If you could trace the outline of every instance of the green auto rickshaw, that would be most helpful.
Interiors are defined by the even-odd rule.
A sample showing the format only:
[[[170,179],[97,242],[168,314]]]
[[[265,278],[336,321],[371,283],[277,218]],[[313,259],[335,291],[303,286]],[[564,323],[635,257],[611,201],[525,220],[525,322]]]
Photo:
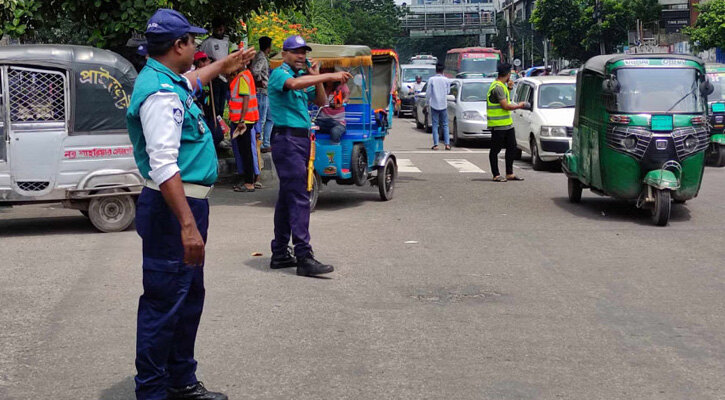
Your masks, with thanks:
[[[705,153],[710,141],[708,125],[706,96],[714,89],[707,80],[702,60],[693,56],[662,54],[648,54],[632,55],[617,54],[592,57],[579,71],[577,77],[577,95],[572,148],[563,158],[562,167],[568,178],[568,191],[570,202],[580,202],[583,188],[589,188],[597,194],[635,201],[637,207],[651,209],[654,223],[660,226],[668,225],[672,200],[680,204],[698,195],[704,169]]]
[[[721,167],[725,166],[725,64],[707,64],[706,68],[708,79],[713,85],[714,89],[713,93],[708,96],[708,103],[710,110],[710,126],[711,130],[710,145],[708,149],[708,163],[713,166]]]

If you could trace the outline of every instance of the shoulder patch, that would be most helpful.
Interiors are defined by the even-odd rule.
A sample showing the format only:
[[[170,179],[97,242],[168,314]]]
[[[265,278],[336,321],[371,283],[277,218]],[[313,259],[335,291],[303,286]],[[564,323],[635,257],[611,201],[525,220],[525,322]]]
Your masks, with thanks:
[[[177,108],[173,108],[173,118],[177,125],[181,125],[183,122],[183,112],[181,109]]]

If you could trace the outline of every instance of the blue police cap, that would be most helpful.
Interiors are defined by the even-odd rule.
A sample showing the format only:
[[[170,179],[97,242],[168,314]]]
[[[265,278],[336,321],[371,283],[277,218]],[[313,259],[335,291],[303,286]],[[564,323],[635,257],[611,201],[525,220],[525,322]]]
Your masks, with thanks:
[[[303,48],[308,51],[312,51],[311,47],[307,45],[306,41],[302,37],[298,35],[294,35],[289,37],[284,41],[283,46],[283,50],[287,51],[296,49]]]
[[[197,34],[203,34],[207,32],[205,29],[191,25],[185,17],[177,11],[170,9],[158,9],[149,20],[145,34],[148,41],[153,42],[161,42],[176,39],[188,33]]]

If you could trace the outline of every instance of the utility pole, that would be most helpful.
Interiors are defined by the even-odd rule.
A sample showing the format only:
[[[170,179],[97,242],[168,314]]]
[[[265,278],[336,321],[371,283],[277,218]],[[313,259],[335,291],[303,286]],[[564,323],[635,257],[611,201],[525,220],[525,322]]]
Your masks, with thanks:
[[[595,13],[600,32],[599,42],[600,46],[600,54],[603,55],[606,53],[604,39],[603,41],[602,28],[602,7],[601,0],[596,0],[595,7]]]

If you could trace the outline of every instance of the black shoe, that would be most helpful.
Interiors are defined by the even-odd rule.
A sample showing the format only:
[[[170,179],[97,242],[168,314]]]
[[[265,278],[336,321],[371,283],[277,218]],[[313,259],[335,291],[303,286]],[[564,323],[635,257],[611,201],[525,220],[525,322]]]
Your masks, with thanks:
[[[224,393],[210,392],[204,387],[202,382],[197,382],[196,384],[179,388],[171,388],[167,389],[168,399],[171,400],[228,400],[228,397]]]
[[[330,265],[323,264],[318,261],[311,255],[310,255],[302,259],[298,260],[297,267],[297,275],[304,276],[315,276],[330,273],[334,271],[334,267]]]
[[[297,267],[297,259],[293,256],[289,250],[282,254],[273,254],[271,258],[270,267],[272,269],[279,269],[293,267]]]

